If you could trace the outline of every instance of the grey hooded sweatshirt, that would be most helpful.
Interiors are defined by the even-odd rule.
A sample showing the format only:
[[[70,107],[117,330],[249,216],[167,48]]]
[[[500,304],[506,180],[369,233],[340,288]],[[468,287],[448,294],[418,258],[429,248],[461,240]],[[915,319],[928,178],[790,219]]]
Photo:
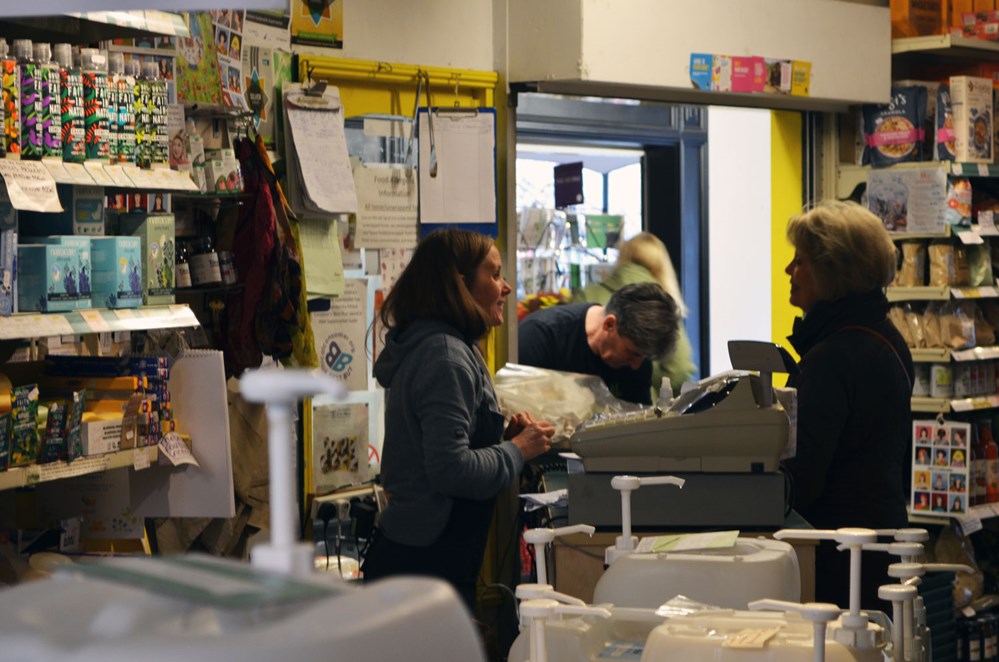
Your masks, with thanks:
[[[511,441],[500,441],[504,427],[489,373],[471,340],[463,337],[453,326],[437,320],[416,320],[402,334],[392,329],[374,367],[374,376],[387,391],[381,475],[389,500],[378,524],[385,535],[394,542],[416,546],[432,545],[447,524],[454,499],[486,500],[494,497],[515,481],[525,462],[520,451]]]

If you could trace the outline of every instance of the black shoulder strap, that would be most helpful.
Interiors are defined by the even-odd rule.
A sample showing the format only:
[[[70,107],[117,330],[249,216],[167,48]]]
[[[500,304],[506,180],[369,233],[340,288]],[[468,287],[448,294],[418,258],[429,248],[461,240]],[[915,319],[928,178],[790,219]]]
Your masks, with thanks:
[[[877,338],[887,346],[895,357],[906,379],[910,392],[913,386],[911,379],[903,361],[892,343],[883,335],[877,331],[869,327],[858,325],[850,325],[839,328],[839,331],[848,331],[853,330],[862,331]]]

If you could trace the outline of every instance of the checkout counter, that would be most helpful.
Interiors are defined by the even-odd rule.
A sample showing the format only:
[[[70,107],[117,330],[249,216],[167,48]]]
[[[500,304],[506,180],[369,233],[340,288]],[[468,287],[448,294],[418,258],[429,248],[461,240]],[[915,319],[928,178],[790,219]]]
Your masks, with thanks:
[[[784,452],[794,444],[794,392],[775,395],[771,374],[795,370],[794,360],[777,344],[748,341],[730,341],[729,352],[735,370],[702,380],[668,405],[598,418],[579,427],[571,438],[565,471],[549,470],[542,477],[544,491],[568,489],[568,507],[549,511],[550,521],[597,526],[598,532],[591,538],[579,533],[555,539],[552,573],[555,589],[590,603],[595,585],[604,571],[604,549],[614,544],[622,526],[622,497],[610,484],[614,475],[673,475],[685,480],[684,489],[664,491],[653,486],[630,494],[630,525],[643,535],[726,529],[739,529],[741,538],[764,537],[779,529],[812,527],[787,506],[787,483],[778,466]],[[794,545],[800,568],[802,601],[814,600],[815,541],[803,541]]]

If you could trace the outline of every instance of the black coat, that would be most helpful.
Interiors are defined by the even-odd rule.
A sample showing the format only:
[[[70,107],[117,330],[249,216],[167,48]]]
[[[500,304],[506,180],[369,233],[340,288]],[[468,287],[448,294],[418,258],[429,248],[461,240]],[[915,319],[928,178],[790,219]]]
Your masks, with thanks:
[[[888,302],[880,290],[847,297],[834,302],[818,302],[804,319],[796,319],[790,341],[801,357],[798,374],[788,383],[798,389],[797,455],[784,463],[794,479],[794,508],[818,529],[851,526],[882,528],[906,526],[912,431],[911,400],[913,373],[911,354],[903,339],[887,317]]]
[[[783,464],[793,478],[793,505],[815,528],[830,529],[845,527],[898,528],[907,526],[912,427],[911,400],[913,373],[911,354],[900,334],[887,318],[888,303],[881,290],[816,304],[804,319],[796,319],[790,341],[801,357],[798,373],[788,382],[798,390],[797,454]],[[823,542],[816,550],[816,600],[849,606],[849,553],[837,551],[834,543]],[[860,602],[862,608],[890,610],[890,605],[878,599],[878,585],[896,582],[886,576],[888,565],[897,559],[882,552],[863,553]]]

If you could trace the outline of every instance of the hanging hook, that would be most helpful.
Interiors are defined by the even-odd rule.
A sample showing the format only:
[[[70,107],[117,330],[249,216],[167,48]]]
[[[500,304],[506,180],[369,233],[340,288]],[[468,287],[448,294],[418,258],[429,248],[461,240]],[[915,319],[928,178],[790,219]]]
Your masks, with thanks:
[[[459,99],[459,88],[460,74],[454,74],[452,75],[454,82],[454,107],[456,108],[460,106]]]
[[[417,80],[417,87],[415,97],[409,138],[407,146],[406,157],[406,163],[411,164],[413,149],[415,129],[418,119],[418,112],[423,83],[423,71],[419,69],[416,76]]]
[[[429,168],[429,173],[432,178],[436,178],[438,173],[438,165],[434,129],[434,112],[431,100],[430,80],[429,73],[425,71],[426,96],[428,112],[428,123],[430,143]]]

